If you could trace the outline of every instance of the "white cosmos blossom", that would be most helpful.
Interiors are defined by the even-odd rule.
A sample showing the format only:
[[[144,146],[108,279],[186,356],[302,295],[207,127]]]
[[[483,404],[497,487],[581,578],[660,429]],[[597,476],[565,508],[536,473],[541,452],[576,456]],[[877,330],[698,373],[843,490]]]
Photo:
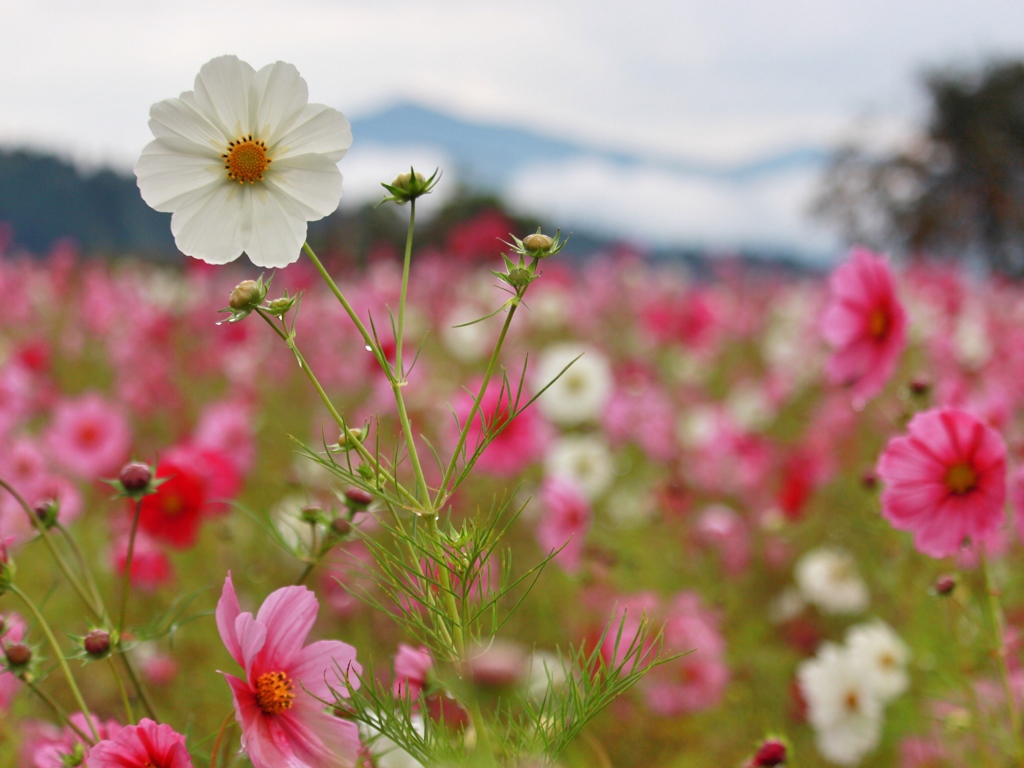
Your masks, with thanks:
[[[817,749],[827,760],[842,765],[854,765],[879,744],[883,723],[883,705],[871,685],[864,660],[846,648],[832,643],[823,643],[815,658],[804,661],[798,667],[797,676],[801,692],[807,704],[807,716],[815,731]]]
[[[847,614],[863,612],[867,607],[870,599],[867,587],[858,572],[853,557],[842,549],[819,548],[807,552],[796,563],[794,575],[797,586],[805,600],[816,605],[822,612],[832,614]]]
[[[306,236],[307,222],[320,219],[336,210],[341,196],[342,178],[336,163],[346,154],[352,139],[349,123],[341,113],[327,106],[308,103],[308,87],[294,66],[280,61],[257,70],[234,56],[222,56],[202,66],[192,90],[152,105],[149,126],[156,138],[144,148],[134,168],[143,200],[157,211],[172,213],[171,228],[177,247],[186,254],[217,265],[233,261],[244,251],[256,266],[281,267],[296,261]]]
[[[846,644],[851,654],[863,661],[869,684],[878,698],[887,703],[907,690],[909,679],[906,669],[909,653],[908,649],[896,632],[887,624],[879,619],[872,622],[859,624],[849,629],[846,636]]]
[[[610,363],[603,354],[582,344],[573,342],[553,345],[544,350],[534,373],[535,384],[538,389],[548,384],[568,365],[573,363],[538,399],[537,404],[544,415],[559,426],[568,427],[598,421],[612,393],[613,379]]]
[[[544,459],[545,470],[548,475],[558,477],[574,484],[588,500],[593,501],[603,494],[610,486],[614,479],[614,463],[609,448],[603,440],[593,435],[564,435],[551,446]]]

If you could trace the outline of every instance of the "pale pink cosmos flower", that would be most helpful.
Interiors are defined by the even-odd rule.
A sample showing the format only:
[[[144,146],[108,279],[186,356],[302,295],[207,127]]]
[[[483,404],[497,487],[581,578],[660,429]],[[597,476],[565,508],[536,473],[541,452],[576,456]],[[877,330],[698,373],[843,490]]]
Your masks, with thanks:
[[[931,557],[946,557],[957,553],[965,539],[986,539],[994,534],[1003,522],[1003,507],[1006,494],[1006,447],[998,433],[965,411],[943,408],[919,413],[908,424],[907,435],[891,439],[878,463],[877,475],[886,486],[881,498],[883,515],[896,529],[913,532],[915,548]]]
[[[347,696],[346,677],[350,685],[357,688],[362,667],[355,661],[355,648],[340,641],[320,641],[304,645],[320,607],[314,593],[302,586],[280,588],[266,598],[256,616],[241,612],[229,572],[216,611],[217,626],[225,646],[245,672],[245,679],[224,674],[232,690],[237,721],[242,726],[242,744],[255,768],[349,768],[357,764],[360,746],[356,724],[328,713],[320,700],[334,701],[334,692]]]
[[[906,344],[906,314],[896,292],[894,277],[888,264],[883,257],[863,248],[857,248],[852,251],[849,261],[836,269],[830,280],[831,298],[821,319],[821,330],[825,340],[835,348],[827,367],[827,373],[832,382],[851,386],[854,399],[862,402],[872,398],[880,392],[893,374]]]
[[[562,548],[554,557],[554,561],[568,572],[576,572],[580,567],[586,534],[591,522],[591,508],[586,498],[576,485],[559,477],[546,478],[539,493],[543,513],[535,532],[541,548],[547,553]]]
[[[132,438],[131,430],[127,419],[121,410],[110,404],[99,393],[90,393],[78,398],[65,400],[58,403],[46,434],[47,445],[54,458],[69,470],[83,478],[94,479],[113,473],[128,456]]]
[[[87,768],[192,768],[193,764],[186,747],[185,737],[166,724],[159,724],[145,717],[137,726],[131,724],[121,729],[111,738],[98,742],[89,752],[86,762]]]

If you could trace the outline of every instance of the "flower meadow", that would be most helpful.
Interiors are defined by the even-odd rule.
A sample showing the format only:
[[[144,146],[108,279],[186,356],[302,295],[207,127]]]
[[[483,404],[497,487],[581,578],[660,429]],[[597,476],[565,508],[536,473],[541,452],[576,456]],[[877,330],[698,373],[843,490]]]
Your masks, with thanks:
[[[172,216],[180,266],[83,259],[67,246],[37,258],[5,252],[0,267],[6,310],[0,318],[0,650],[0,767],[409,766],[1007,766],[1024,764],[1021,541],[1024,530],[1024,294],[1019,286],[924,263],[897,270],[885,256],[857,248],[826,278],[753,275],[725,261],[712,279],[696,280],[674,267],[652,264],[625,248],[570,257],[572,239],[520,231],[483,246],[476,265],[415,244],[415,202],[440,180],[410,170],[384,185],[385,202],[410,213],[404,259],[375,258],[362,270],[305,245],[305,224],[332,211],[342,191],[338,165],[352,138],[342,114],[308,101],[299,73],[281,62],[257,70],[228,56],[204,65],[193,90],[153,106],[151,142],[136,167],[143,199]]]

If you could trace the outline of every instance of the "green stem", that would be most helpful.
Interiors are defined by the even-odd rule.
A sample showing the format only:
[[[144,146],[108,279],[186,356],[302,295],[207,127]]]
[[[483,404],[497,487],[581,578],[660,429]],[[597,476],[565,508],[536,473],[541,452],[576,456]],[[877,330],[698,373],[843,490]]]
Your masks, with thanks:
[[[441,582],[445,607],[452,625],[450,635],[456,660],[464,660],[466,647],[461,615],[455,600],[451,582],[451,576],[445,561],[445,551],[440,542],[440,533],[438,529],[436,516],[427,517],[428,528],[438,562],[438,577]]]
[[[119,645],[124,628],[130,584],[131,570],[138,525],[141,514],[141,498],[135,500],[135,509],[129,538],[122,583],[122,590],[120,607],[117,628],[117,641]]]
[[[75,558],[79,568],[85,580],[86,586],[93,597],[93,604],[101,616],[102,621],[106,624],[108,619],[107,612],[101,595],[83,554],[69,531],[58,522],[55,527],[61,534]]]
[[[59,552],[47,528],[28,505],[20,494],[4,480],[0,477],[0,486],[12,495],[28,516],[31,524],[39,533],[49,549],[59,568],[87,608],[93,615],[97,621],[102,620],[102,614],[93,603],[63,557]]]
[[[1024,744],[1020,730],[1020,719],[1015,697],[1010,680],[1004,632],[1005,619],[999,599],[999,591],[995,588],[988,559],[983,544],[979,547],[981,564],[984,577],[986,596],[985,605],[994,636],[993,640],[1001,677],[1004,693],[1007,703],[1015,763],[1019,766],[1024,760]]]
[[[359,438],[348,426],[344,419],[337,410],[309,366],[294,340],[294,336],[276,325],[269,314],[262,309],[258,307],[257,312],[271,327],[287,345],[295,356],[301,368],[319,395],[321,400],[338,426],[346,436],[347,445],[352,445],[363,460],[367,462],[384,481],[391,484],[414,505],[416,509],[420,508],[420,504],[412,494],[400,484],[396,480],[388,471],[384,469],[372,454],[368,451]]]
[[[430,495],[415,444],[413,433],[402,391],[407,382],[402,359],[406,303],[410,269],[412,248],[415,226],[415,198],[410,203],[410,214],[403,261],[403,269],[398,312],[398,323],[395,335],[395,376],[392,380],[392,387],[398,410],[399,417],[416,481],[417,491],[422,500],[422,504],[427,505],[424,511],[428,514],[435,514],[436,510],[431,506]]]
[[[110,665],[111,671],[114,677],[126,714],[127,719],[129,723],[134,724],[137,722],[124,685],[123,681],[112,656],[108,656],[107,660]]]
[[[66,710],[44,690],[38,687],[35,683],[36,682],[22,679],[30,690],[49,706],[59,720],[72,730],[84,743],[92,745],[94,741],[72,722]]]
[[[303,248],[357,329],[362,337],[367,349],[373,353],[379,364],[389,379],[393,378],[392,373],[382,352],[365,326],[333,280],[308,243],[304,243]]]
[[[466,442],[472,424],[478,412],[497,365],[497,361],[516,309],[522,297],[522,293],[517,293],[516,300],[511,304],[494,350],[490,358],[480,387],[471,407],[470,411],[461,428],[457,444],[441,481],[434,504],[436,510],[441,508],[450,494],[447,487],[456,468],[458,461]],[[511,393],[509,393],[509,407],[511,408]]]
[[[137,673],[131,661],[127,651],[123,651],[121,655],[126,670],[132,683],[140,698],[148,716],[155,721],[159,722],[155,709],[146,689],[142,685]]]
[[[35,617],[46,637],[68,682],[70,688],[78,706],[88,722],[94,739],[99,742],[99,736],[87,705],[77,685],[61,649],[48,623],[45,618],[26,594],[12,583],[8,589],[14,594],[20,597]]]

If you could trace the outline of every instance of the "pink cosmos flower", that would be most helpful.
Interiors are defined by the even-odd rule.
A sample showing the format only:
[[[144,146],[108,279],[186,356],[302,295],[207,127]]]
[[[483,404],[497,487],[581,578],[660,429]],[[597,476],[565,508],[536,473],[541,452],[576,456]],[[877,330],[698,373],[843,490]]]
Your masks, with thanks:
[[[98,742],[89,752],[86,764],[89,768],[192,768],[193,764],[186,748],[185,737],[166,724],[159,724],[149,719],[142,719],[137,726],[131,725],[123,727],[113,738]]]
[[[480,407],[470,425],[466,444],[467,456],[471,455],[483,436],[483,423],[489,428],[502,427],[501,431],[487,447],[475,465],[481,472],[504,477],[510,477],[520,474],[531,464],[541,461],[551,437],[552,428],[535,408],[528,408],[510,421],[510,399],[508,391],[503,391],[501,385],[492,382],[485,393]],[[463,393],[453,404],[460,425],[464,425],[472,408],[473,396]],[[520,398],[520,407],[529,400],[529,394],[523,393]],[[453,425],[451,441],[454,445],[456,437]],[[476,392],[481,382],[477,382],[470,390]]]
[[[194,432],[194,443],[198,448],[213,450],[225,456],[230,462],[240,477],[246,475],[252,467],[256,453],[256,444],[254,438],[254,421],[252,409],[243,402],[235,400],[227,400],[210,404],[203,409]]]
[[[543,512],[536,531],[538,541],[542,549],[548,552],[563,548],[553,559],[568,572],[575,572],[580,566],[586,535],[591,519],[590,505],[580,490],[572,483],[557,477],[550,477],[544,481],[539,494]]]
[[[103,475],[112,473],[127,458],[132,438],[131,430],[127,419],[121,411],[109,403],[95,392],[76,399],[63,401],[57,404],[54,415],[46,435],[47,445],[54,458],[77,475],[89,479],[97,479]]]
[[[878,463],[877,474],[886,487],[882,495],[882,514],[896,529],[913,532],[915,548],[933,558],[955,555],[965,539],[986,539],[995,533],[1003,521],[1003,506],[1006,494],[1006,447],[1000,435],[965,411],[943,408],[919,413],[908,423],[908,435],[891,439]]]
[[[824,339],[836,349],[827,366],[827,374],[833,382],[852,386],[854,399],[865,402],[879,393],[893,374],[906,344],[906,314],[896,292],[893,275],[885,259],[864,248],[857,248],[852,251],[849,261],[836,269],[830,280],[831,299],[821,319],[821,329]]]
[[[424,645],[417,648],[404,644],[400,644],[394,659],[394,668],[395,678],[393,684],[393,692],[396,697],[407,696],[414,699],[418,698],[422,690],[426,685],[428,675],[433,667],[433,659],[428,649]]]
[[[242,726],[242,744],[255,768],[347,768],[357,764],[360,746],[356,724],[328,713],[319,699],[334,701],[332,688],[341,695],[347,695],[341,675],[355,688],[362,667],[355,661],[355,648],[341,641],[322,641],[303,645],[318,613],[318,601],[310,589],[295,586],[278,589],[267,597],[256,616],[241,612],[229,572],[216,611],[217,626],[225,646],[245,672],[245,679],[224,674],[232,690],[237,721]]]
[[[0,613],[0,653],[7,644],[18,643],[22,641],[26,627],[25,622],[16,613],[9,613],[5,615]],[[15,675],[7,671],[0,671],[0,714],[5,713],[8,709],[15,695],[20,688],[21,683]],[[0,538],[0,548],[4,547],[4,542]]]
[[[664,627],[665,648],[668,653],[683,653],[693,651],[656,669],[645,682],[645,693],[650,708],[659,714],[671,716],[712,708],[720,702],[730,677],[729,668],[724,659],[725,643],[719,631],[717,617],[704,606],[699,596],[693,592],[684,592],[677,595],[668,611]]]
[[[33,721],[24,724],[25,738],[22,745],[22,764],[33,768],[64,768],[73,763],[72,758],[80,748],[85,756],[87,768],[91,768],[94,764],[88,760],[92,751],[82,740],[78,733],[91,734],[89,721],[84,714],[77,712],[69,716],[70,723],[79,731],[67,726],[61,729],[49,723]],[[92,723],[100,739],[107,740],[114,739],[122,729],[121,725],[113,720],[101,721],[97,716],[92,716]]]

